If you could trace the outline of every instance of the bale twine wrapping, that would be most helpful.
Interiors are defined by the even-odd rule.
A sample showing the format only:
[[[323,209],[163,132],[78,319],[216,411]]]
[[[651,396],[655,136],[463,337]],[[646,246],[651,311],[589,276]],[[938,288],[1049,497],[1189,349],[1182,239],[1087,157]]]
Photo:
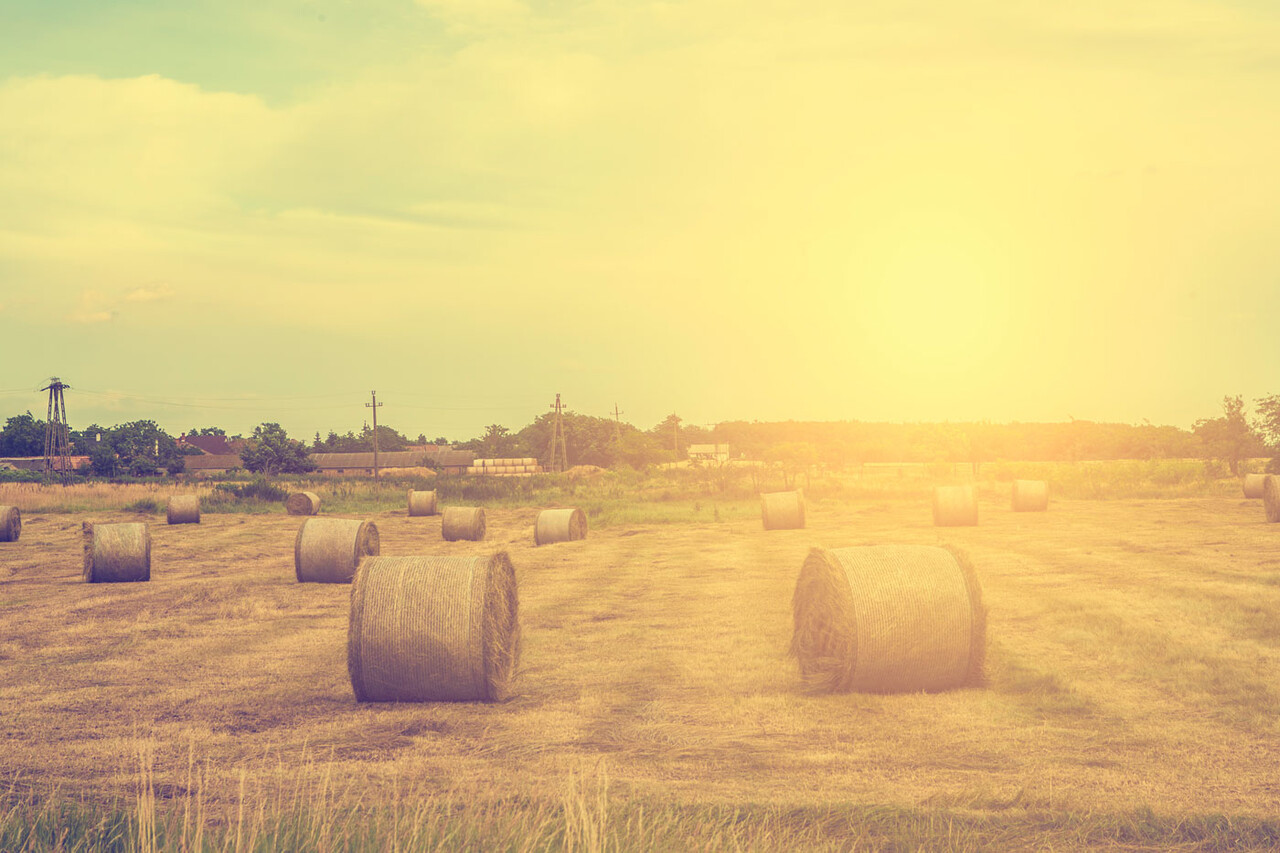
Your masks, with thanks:
[[[805,527],[805,503],[802,491],[798,489],[790,492],[765,493],[761,495],[761,509],[764,529],[799,529]]]
[[[169,498],[166,514],[167,523],[171,525],[175,524],[200,523],[200,499],[198,495],[174,495]]]
[[[1263,497],[1263,490],[1266,474],[1246,474],[1243,480],[1243,494],[1246,499],[1259,499]]]
[[[499,701],[508,697],[520,650],[517,584],[514,569],[506,553],[483,557],[372,557],[363,562],[352,586],[348,641],[348,669],[357,701]]]
[[[86,522],[82,524],[84,553],[83,564],[84,581],[92,583],[150,581],[151,539],[147,523],[125,523],[97,524]]]
[[[1263,495],[1263,501],[1266,519],[1270,523],[1280,522],[1280,477],[1268,474],[1264,476]]]
[[[408,495],[408,515],[412,517],[433,516],[437,514],[437,493],[433,490],[429,491],[409,490]]]
[[[793,598],[794,631],[791,651],[798,659],[802,675],[809,687],[820,691],[898,692],[935,691],[982,684],[984,677],[986,614],[977,578],[965,555],[943,548],[924,546],[869,546],[832,549],[813,548],[803,563]]]
[[[933,501],[933,519],[935,526],[973,526],[978,524],[978,508],[973,485],[935,487]]]
[[[21,533],[21,515],[19,509],[15,506],[0,506],[0,542],[17,542]]]
[[[374,522],[333,518],[308,518],[299,529],[295,542],[295,569],[298,582],[350,583],[362,559],[380,554],[380,542],[378,530]]]
[[[587,519],[583,511],[577,508],[545,509],[538,514],[535,526],[535,545],[540,546],[545,544],[586,539],[588,528]]]
[[[297,492],[289,495],[285,503],[288,514],[293,515],[316,515],[320,507],[320,497],[313,492]]]
[[[1012,487],[1012,509],[1016,512],[1025,512],[1046,511],[1048,506],[1048,485],[1047,481],[1015,480]]]
[[[442,517],[442,536],[447,541],[456,541],[461,540],[478,541],[484,538],[486,531],[485,513],[483,508],[473,507],[448,507],[443,510]]]

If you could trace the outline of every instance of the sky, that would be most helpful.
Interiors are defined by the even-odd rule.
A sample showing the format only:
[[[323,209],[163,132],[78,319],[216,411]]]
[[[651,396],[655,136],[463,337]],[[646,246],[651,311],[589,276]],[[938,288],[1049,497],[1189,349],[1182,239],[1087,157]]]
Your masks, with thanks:
[[[0,0],[0,418],[29,409],[43,417],[47,377],[65,380],[72,426],[150,418],[172,432],[211,424],[242,433],[274,420],[296,435],[361,429],[371,389],[378,391],[380,421],[409,434],[465,440],[495,422],[518,430],[561,394],[570,410],[651,426],[673,411],[690,423],[748,420],[1191,422],[1220,413],[1222,396],[1280,394],[1280,155],[1280,5],[1260,0],[872,0],[629,2],[618,0],[192,0]]]

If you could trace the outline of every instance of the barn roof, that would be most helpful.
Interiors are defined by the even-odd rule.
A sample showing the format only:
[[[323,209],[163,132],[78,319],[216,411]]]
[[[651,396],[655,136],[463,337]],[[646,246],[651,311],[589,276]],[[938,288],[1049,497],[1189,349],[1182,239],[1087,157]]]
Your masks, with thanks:
[[[310,458],[320,470],[353,469],[372,469],[374,465],[374,452],[351,452],[349,453],[312,453]],[[420,451],[390,451],[378,453],[378,468],[398,468],[421,467],[426,466],[428,455]]]
[[[184,464],[184,470],[188,471],[201,470],[222,470],[243,467],[243,462],[239,454],[204,454],[202,455],[191,455],[182,457]]]
[[[472,465],[475,455],[473,451],[465,450],[442,450],[434,456],[433,460],[437,466],[444,467],[460,467]]]

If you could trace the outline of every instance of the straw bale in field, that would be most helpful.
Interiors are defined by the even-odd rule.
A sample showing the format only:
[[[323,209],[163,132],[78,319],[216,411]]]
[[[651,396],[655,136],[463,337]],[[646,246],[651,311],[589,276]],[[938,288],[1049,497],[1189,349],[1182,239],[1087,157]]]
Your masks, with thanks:
[[[1263,497],[1263,490],[1266,474],[1246,474],[1243,480],[1243,494],[1246,499],[1259,499]]]
[[[374,522],[333,518],[307,518],[299,529],[295,542],[295,569],[298,582],[350,583],[362,558],[380,554],[380,542],[378,530]]]
[[[814,547],[803,563],[793,598],[794,629],[791,652],[797,657],[804,680],[812,689],[830,692],[852,691],[886,693],[940,690],[982,684],[985,655],[986,612],[976,576],[965,555],[943,548],[911,545],[854,547],[830,550]]]
[[[412,517],[432,516],[437,514],[437,495],[436,491],[409,490],[408,495],[408,515]]]
[[[1046,511],[1048,506],[1048,483],[1044,481],[1022,480],[1014,480],[1012,487],[1012,509],[1016,512]]]
[[[200,499],[198,495],[175,495],[170,497],[166,508],[167,523],[171,525],[175,524],[200,523]]]
[[[298,492],[289,495],[285,504],[288,515],[316,515],[320,507],[320,497],[313,492]]]
[[[935,486],[933,501],[933,519],[935,526],[973,526],[978,524],[978,508],[975,491],[973,485]]]
[[[581,509],[574,508],[545,509],[539,513],[535,526],[535,545],[540,546],[546,544],[578,540],[586,538],[588,530],[587,518]]]
[[[476,507],[448,507],[443,510],[442,517],[442,536],[447,541],[469,540],[478,541],[484,538],[486,531],[485,509]]]
[[[351,591],[348,643],[348,670],[357,701],[499,701],[509,697],[520,649],[517,583],[513,566],[505,552],[487,556],[459,557],[372,557],[362,562]]]
[[[1280,477],[1269,474],[1264,476],[1263,495],[1263,501],[1266,520],[1272,523],[1280,522]]]
[[[0,542],[15,542],[20,538],[22,524],[20,510],[15,506],[0,506]]]
[[[765,530],[778,529],[797,529],[805,527],[805,502],[802,490],[797,489],[793,491],[761,494],[761,506],[763,526]]]
[[[83,576],[85,581],[92,583],[149,581],[151,565],[151,539],[147,523],[122,523],[100,524],[86,522],[82,524],[83,542]]]

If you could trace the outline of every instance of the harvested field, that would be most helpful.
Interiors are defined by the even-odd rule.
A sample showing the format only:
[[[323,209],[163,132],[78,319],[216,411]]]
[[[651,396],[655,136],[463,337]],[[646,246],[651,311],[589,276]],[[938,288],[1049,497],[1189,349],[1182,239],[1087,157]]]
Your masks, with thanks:
[[[335,800],[391,802],[406,789],[448,794],[473,802],[556,799],[575,773],[605,774],[614,804],[636,801],[678,808],[824,809],[842,807],[934,812],[1011,828],[996,846],[1030,844],[1037,830],[1084,818],[1111,827],[1149,808],[1172,826],[1206,813],[1269,819],[1280,813],[1280,568],[1275,531],[1238,496],[1169,500],[1055,501],[1052,514],[1018,514],[984,505],[983,526],[939,530],[920,501],[811,502],[804,530],[764,532],[758,519],[606,527],[575,548],[536,548],[530,535],[537,508],[490,509],[485,542],[443,542],[437,518],[408,518],[402,509],[375,514],[384,556],[509,554],[521,580],[522,666],[508,703],[358,705],[345,666],[349,586],[295,583],[292,548],[299,521],[286,515],[204,514],[199,525],[153,525],[151,583],[96,585],[81,582],[80,513],[24,513],[23,536],[0,552],[0,776],[97,800],[133,796],[140,745],[152,750],[156,790],[175,791],[186,783],[189,755],[210,767],[202,795],[211,803],[234,803],[243,768],[250,788],[283,778],[308,787],[332,778]],[[792,591],[808,549],[885,543],[960,546],[972,557],[988,608],[988,688],[908,695],[809,695],[790,656]],[[136,521],[136,513],[95,513],[97,522]]]

